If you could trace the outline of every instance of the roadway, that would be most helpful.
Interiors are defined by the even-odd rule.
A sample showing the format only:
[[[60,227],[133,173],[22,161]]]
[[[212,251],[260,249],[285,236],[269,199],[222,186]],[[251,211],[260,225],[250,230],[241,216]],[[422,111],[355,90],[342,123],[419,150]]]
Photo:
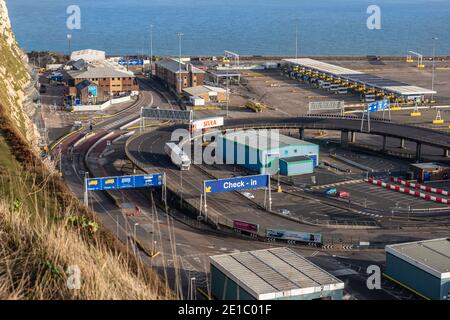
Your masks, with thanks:
[[[237,128],[246,129],[256,129],[260,128],[275,129],[286,129],[293,128],[323,130],[332,130],[352,132],[360,132],[367,133],[367,119],[365,120],[363,131],[361,131],[361,118],[350,116],[327,116],[313,116],[269,118],[271,117],[254,117],[250,119],[227,119],[222,129],[233,129]],[[408,125],[387,121],[371,119],[371,127],[370,134],[402,139],[447,150],[450,149],[450,137],[447,133],[436,131],[431,129]]]
[[[133,190],[121,193],[122,203],[129,202],[139,205],[142,209],[142,216],[125,218],[120,210],[108,194],[101,192],[90,194],[90,206],[94,209],[103,225],[113,233],[131,250],[135,250],[139,258],[159,272],[175,290],[180,289],[179,296],[186,298],[189,291],[190,280],[193,276],[197,278],[196,286],[207,288],[208,258],[211,255],[266,248],[277,244],[252,241],[217,232],[184,217],[175,211],[174,214],[168,215],[155,207],[154,201],[150,202],[145,194]],[[79,199],[83,200],[84,186],[84,172],[88,171],[96,175],[115,175],[123,173],[116,164],[121,160],[126,162],[124,143],[119,141],[109,146],[103,143],[97,144],[107,133],[119,131],[117,136],[125,132],[117,130],[136,116],[142,105],[169,105],[170,101],[164,101],[164,97],[153,89],[153,84],[144,82],[142,94],[138,103],[126,111],[95,125],[91,134],[86,130],[76,133],[62,142],[62,170],[65,181]],[[161,158],[162,153],[147,147],[160,145],[166,137],[162,134],[158,140],[146,138],[136,145],[140,146],[139,153],[159,166],[152,169],[177,172],[174,168],[168,170],[169,164]],[[343,267],[329,253],[309,248],[296,247],[295,250],[306,257],[314,257],[319,265],[338,270]],[[242,201],[243,212],[262,219],[273,219],[273,223],[281,227],[286,227],[289,221],[268,215],[267,212],[254,208],[248,208],[247,201]],[[240,210],[238,197],[232,196],[227,202],[220,199],[211,199],[212,202],[217,201],[223,206],[219,210]],[[133,247],[136,239],[161,253],[152,260],[144,251]],[[349,290],[363,286],[364,278],[348,282]],[[99,157],[107,147],[116,149],[107,157]],[[407,239],[409,235],[397,235],[398,232],[393,232],[398,239]],[[190,192],[195,192],[200,186],[194,182]],[[380,292],[380,295],[387,299],[394,297]],[[171,180],[178,181],[179,174],[175,173]],[[85,162],[85,158],[91,148],[91,154]],[[360,298],[371,299],[369,294]],[[186,188],[186,196],[190,196],[189,190]],[[302,228],[310,228],[304,224]],[[200,174],[200,170],[195,172]]]

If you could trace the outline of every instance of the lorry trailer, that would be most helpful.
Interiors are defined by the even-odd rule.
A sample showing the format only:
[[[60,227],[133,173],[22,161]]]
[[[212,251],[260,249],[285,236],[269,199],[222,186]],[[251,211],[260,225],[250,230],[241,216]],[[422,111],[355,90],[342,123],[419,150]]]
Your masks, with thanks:
[[[185,171],[190,169],[191,161],[187,154],[175,143],[171,142],[165,144],[165,151],[167,155],[171,158],[172,163],[176,165],[180,170]]]

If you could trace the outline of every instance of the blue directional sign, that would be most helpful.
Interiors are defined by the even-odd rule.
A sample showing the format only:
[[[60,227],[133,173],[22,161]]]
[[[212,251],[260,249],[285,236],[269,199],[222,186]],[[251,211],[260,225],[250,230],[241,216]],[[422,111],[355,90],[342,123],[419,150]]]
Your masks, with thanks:
[[[151,175],[145,175],[135,176],[135,183],[134,187],[137,188],[143,187],[162,186],[163,182],[162,181],[162,175],[160,174],[155,174]]]
[[[269,183],[269,175],[256,175],[254,176],[250,176],[231,178],[215,180],[210,180],[204,181],[204,189],[205,193],[214,193],[229,192],[241,190],[256,189],[268,187]]]
[[[389,100],[382,100],[369,104],[368,107],[368,112],[370,113],[385,110],[389,108]]]
[[[140,59],[134,59],[130,60],[120,59],[119,61],[118,59],[118,64],[123,65],[129,65],[133,66],[140,65],[144,65],[144,60]]]
[[[87,191],[117,190],[122,189],[131,188],[154,187],[159,187],[163,185],[163,175],[158,173],[156,174],[139,175],[131,176],[111,177],[107,177],[86,179],[86,187]]]

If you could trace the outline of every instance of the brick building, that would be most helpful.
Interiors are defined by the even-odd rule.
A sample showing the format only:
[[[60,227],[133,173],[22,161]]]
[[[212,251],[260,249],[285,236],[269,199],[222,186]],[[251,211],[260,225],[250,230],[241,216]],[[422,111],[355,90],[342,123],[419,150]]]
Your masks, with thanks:
[[[134,74],[125,70],[119,70],[111,66],[101,66],[97,67],[90,67],[85,70],[68,71],[68,84],[70,88],[70,95],[77,98],[80,92],[77,87],[89,80],[91,86],[96,85],[98,89],[97,103],[103,102],[111,98],[111,96],[117,96],[139,91],[139,87]]]
[[[155,73],[156,77],[165,82],[168,87],[180,94],[183,92],[183,89],[196,86],[203,85],[205,77],[205,71],[199,69],[195,67],[189,63],[181,62],[181,66],[177,59],[165,59],[155,63]],[[181,68],[181,74],[180,71],[180,66]],[[181,81],[181,87],[180,84],[180,79]]]

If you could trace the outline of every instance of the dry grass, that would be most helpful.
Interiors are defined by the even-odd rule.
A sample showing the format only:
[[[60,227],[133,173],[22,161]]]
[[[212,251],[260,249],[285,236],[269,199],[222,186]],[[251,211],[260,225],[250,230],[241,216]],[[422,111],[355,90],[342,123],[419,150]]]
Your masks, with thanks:
[[[69,221],[70,217],[83,217],[94,225],[98,224],[93,213],[79,203],[60,178],[49,172],[31,148],[0,104],[0,288],[0,299],[172,299],[173,295],[166,284],[154,273],[133,256],[111,233],[100,225],[95,233],[90,226],[84,227]],[[77,290],[68,289],[67,282],[69,276],[66,271],[69,266],[77,266],[81,272],[81,288]]]
[[[156,275],[146,271],[145,267],[135,261],[134,265],[130,261],[129,257],[121,254],[122,250],[111,249],[112,245],[104,243],[93,235],[90,228],[79,226],[75,226],[69,221],[69,217],[77,214],[74,207],[69,207],[63,214],[52,212],[42,212],[42,201],[33,195],[29,195],[30,199],[26,203],[19,200],[13,195],[16,200],[0,199],[0,299],[164,299],[168,298],[166,287]],[[70,276],[67,272],[68,266],[77,266],[80,271],[81,286],[79,290],[70,289],[67,285]],[[11,185],[22,181],[12,178],[10,182],[10,190],[17,190],[17,186]]]

